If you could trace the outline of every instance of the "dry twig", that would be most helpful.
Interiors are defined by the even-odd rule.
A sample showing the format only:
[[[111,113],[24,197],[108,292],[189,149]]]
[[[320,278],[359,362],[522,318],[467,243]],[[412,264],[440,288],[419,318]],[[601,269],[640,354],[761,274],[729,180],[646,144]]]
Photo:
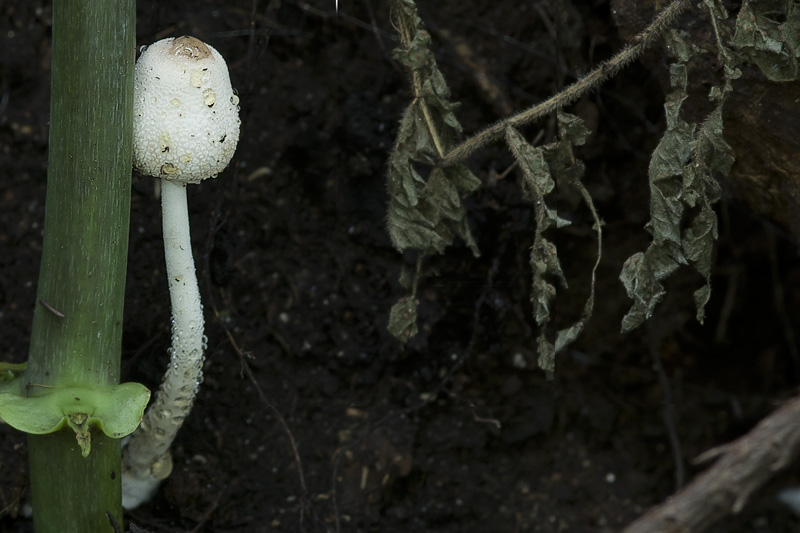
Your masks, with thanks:
[[[752,493],[769,481],[776,473],[794,461],[800,453],[800,396],[797,396],[764,419],[749,433],[730,443],[701,454],[700,460],[717,457],[716,463],[664,503],[653,508],[625,529],[623,533],[664,533],[701,532],[718,520],[731,513],[736,514],[742,510]]]

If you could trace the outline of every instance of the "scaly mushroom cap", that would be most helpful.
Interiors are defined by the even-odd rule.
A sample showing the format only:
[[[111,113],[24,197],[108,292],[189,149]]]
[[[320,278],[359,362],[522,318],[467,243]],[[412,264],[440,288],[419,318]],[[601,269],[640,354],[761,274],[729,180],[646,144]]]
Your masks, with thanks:
[[[134,126],[134,167],[143,174],[185,183],[195,183],[215,176],[227,166],[233,155],[239,138],[238,98],[233,92],[226,63],[220,54],[212,47],[193,37],[185,36],[161,40],[144,49],[135,66]]]

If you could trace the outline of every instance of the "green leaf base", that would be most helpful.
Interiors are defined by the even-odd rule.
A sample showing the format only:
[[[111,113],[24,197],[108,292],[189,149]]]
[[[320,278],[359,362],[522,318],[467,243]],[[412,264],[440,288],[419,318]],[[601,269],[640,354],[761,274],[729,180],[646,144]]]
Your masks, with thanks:
[[[126,383],[110,387],[59,387],[28,384],[24,391],[21,376],[0,384],[0,418],[15,429],[31,434],[46,434],[60,430],[66,425],[73,429],[84,458],[89,455],[91,448],[91,430],[96,427],[108,437],[119,439],[131,433],[139,426],[151,392],[139,383]]]

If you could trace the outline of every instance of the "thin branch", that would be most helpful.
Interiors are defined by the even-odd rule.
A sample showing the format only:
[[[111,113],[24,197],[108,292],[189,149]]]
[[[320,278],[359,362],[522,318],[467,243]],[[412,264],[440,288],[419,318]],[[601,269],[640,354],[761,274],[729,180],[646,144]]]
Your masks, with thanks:
[[[423,81],[420,72],[416,69],[412,69],[412,83],[415,98],[411,105],[418,105],[422,111],[428,131],[440,157],[443,157],[445,152],[436,125],[426,101],[422,94],[423,90]],[[398,19],[400,26],[400,33],[403,45],[410,46],[414,38],[409,20],[402,14],[402,9],[397,9]]]
[[[579,191],[585,203],[591,212],[594,222],[594,226],[597,236],[597,257],[591,273],[590,295],[585,308],[584,315],[588,319],[587,315],[591,315],[593,308],[596,280],[596,273],[602,258],[602,223],[593,202],[591,195],[582,182],[576,180],[573,184]]]
[[[412,288],[411,295],[412,299],[416,299],[418,288],[418,286],[421,275],[422,266],[424,258],[424,253],[419,253],[416,263],[414,278],[412,284]]]
[[[516,128],[537,120],[571,104],[593,89],[615,75],[623,68],[641,55],[674,21],[681,12],[689,6],[691,0],[673,0],[671,4],[664,9],[659,14],[647,28],[637,35],[614,57],[602,63],[587,75],[557,94],[537,105],[492,125],[463,142],[449,152],[439,163],[442,167],[452,165],[464,159],[478,149],[502,137],[508,125]]]

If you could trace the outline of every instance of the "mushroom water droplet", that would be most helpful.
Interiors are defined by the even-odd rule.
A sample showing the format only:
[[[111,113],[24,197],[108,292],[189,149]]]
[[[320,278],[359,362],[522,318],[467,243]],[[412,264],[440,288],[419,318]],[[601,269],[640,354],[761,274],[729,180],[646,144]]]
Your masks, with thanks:
[[[165,176],[173,175],[178,173],[178,168],[172,163],[168,162],[164,164],[161,167],[160,171],[162,175],[167,175]]]
[[[213,107],[216,101],[216,94],[213,89],[208,88],[203,91],[203,96],[204,102],[207,107]]]
[[[197,88],[201,88],[203,83],[203,72],[198,70],[192,70],[190,73],[190,83],[193,87]]]

